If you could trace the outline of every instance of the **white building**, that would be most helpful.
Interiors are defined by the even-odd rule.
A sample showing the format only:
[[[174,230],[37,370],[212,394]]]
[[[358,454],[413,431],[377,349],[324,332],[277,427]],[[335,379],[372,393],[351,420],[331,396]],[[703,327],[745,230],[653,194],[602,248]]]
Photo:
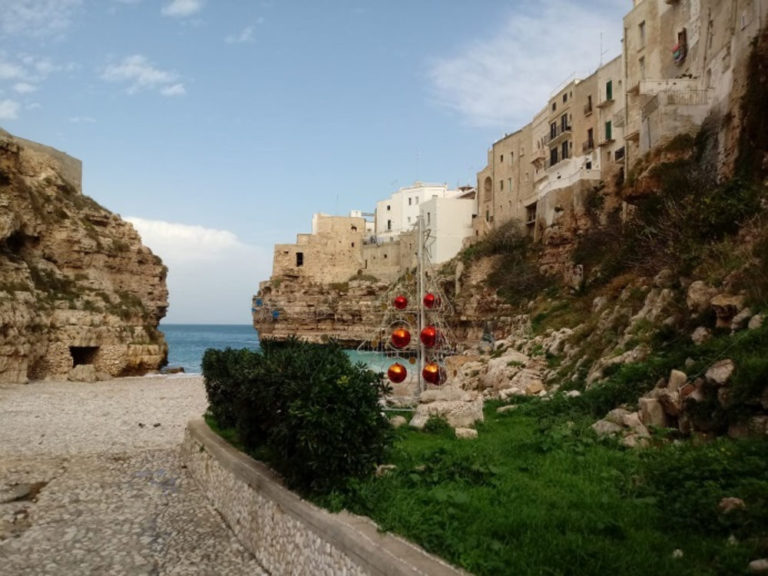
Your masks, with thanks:
[[[430,230],[427,247],[431,264],[440,264],[449,260],[458,254],[463,246],[463,241],[473,235],[472,220],[476,210],[475,192],[473,188],[457,197],[445,198],[432,198],[420,204],[420,211],[425,227]]]
[[[420,213],[420,207],[424,202],[437,198],[454,198],[461,194],[460,190],[448,190],[447,185],[417,182],[412,186],[401,188],[388,199],[377,202],[375,220],[375,234],[378,242],[388,242],[395,241],[400,234],[413,228]]]

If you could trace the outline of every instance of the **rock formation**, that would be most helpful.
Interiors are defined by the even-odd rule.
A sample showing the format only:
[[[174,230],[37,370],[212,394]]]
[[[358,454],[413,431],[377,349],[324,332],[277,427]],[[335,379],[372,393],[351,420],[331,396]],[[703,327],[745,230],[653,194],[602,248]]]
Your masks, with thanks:
[[[85,380],[107,375],[114,376],[137,374],[159,368],[167,359],[167,345],[157,327],[167,308],[166,268],[160,259],[144,246],[133,227],[80,192],[80,162],[58,151],[13,137],[0,129],[0,382],[24,382],[31,379],[70,377]]]

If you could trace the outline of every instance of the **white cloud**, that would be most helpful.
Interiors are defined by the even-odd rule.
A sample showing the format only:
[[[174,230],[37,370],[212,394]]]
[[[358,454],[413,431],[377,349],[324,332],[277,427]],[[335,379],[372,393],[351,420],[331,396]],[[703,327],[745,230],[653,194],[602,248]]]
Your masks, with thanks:
[[[18,65],[8,61],[0,54],[0,80],[13,80],[21,78],[25,75],[24,69]]]
[[[18,118],[18,112],[21,105],[17,102],[9,99],[0,100],[0,120],[10,120]]]
[[[16,35],[36,37],[46,37],[60,35],[69,28],[76,13],[82,4],[82,0],[0,0],[0,30],[7,35]]]
[[[464,117],[469,124],[480,126],[492,126],[509,129],[525,124],[546,104],[550,95],[559,85],[575,75],[581,78],[595,71],[600,61],[600,38],[603,33],[604,62],[619,54],[623,7],[604,0],[587,3],[575,3],[564,0],[542,0],[530,9],[521,8],[510,15],[490,37],[465,47],[461,53],[453,57],[441,58],[432,63],[429,75],[432,85],[432,95],[437,102]]]
[[[141,236],[144,244],[162,258],[169,270],[167,282],[170,294],[170,308],[166,322],[205,323],[250,323],[251,296],[258,291],[258,282],[269,278],[272,257],[271,250],[243,243],[230,231],[207,228],[199,226],[130,217],[126,221],[131,222]]]
[[[176,95],[184,93],[183,85],[177,82],[178,77],[176,73],[157,68],[142,55],[133,55],[125,57],[120,63],[107,65],[101,76],[102,79],[111,82],[128,84],[127,92],[131,94],[147,89],[152,90],[158,90],[165,95]]]
[[[186,94],[186,89],[182,83],[178,83],[171,85],[167,86],[161,89],[161,94],[168,96],[175,96],[182,95]]]
[[[250,43],[254,41],[255,26],[249,25],[240,32],[236,34],[231,34],[225,38],[226,43],[233,44]],[[261,25],[264,21],[263,17],[257,18],[257,24]]]
[[[33,85],[26,82],[20,82],[15,84],[14,84],[13,88],[16,92],[20,94],[24,94],[31,93],[37,91],[37,87]]]
[[[77,116],[69,118],[69,122],[75,124],[89,124],[97,122],[94,118],[87,116]]]
[[[195,14],[201,11],[204,3],[203,0],[174,0],[162,8],[162,14],[167,16],[176,17],[187,17]]]

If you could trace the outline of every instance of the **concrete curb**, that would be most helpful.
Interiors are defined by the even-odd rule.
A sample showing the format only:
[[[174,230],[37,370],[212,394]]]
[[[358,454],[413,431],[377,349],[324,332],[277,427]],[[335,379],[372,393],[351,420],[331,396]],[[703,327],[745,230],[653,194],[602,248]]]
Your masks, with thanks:
[[[419,547],[397,536],[380,532],[370,519],[346,513],[332,514],[304,500],[284,487],[275,473],[265,465],[236,450],[212,431],[201,418],[188,422],[182,452],[189,471],[241,542],[271,574],[350,574],[392,576],[408,576],[423,575],[450,576],[467,574],[432,556]]]

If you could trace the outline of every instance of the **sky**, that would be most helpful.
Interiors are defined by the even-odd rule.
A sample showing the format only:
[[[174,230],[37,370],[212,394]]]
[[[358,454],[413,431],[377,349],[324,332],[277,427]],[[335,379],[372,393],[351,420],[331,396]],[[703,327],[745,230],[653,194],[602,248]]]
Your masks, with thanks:
[[[585,77],[621,52],[622,16],[631,9],[631,0],[478,0],[79,0],[0,0],[0,126],[10,133],[58,148],[83,161],[83,193],[134,224],[144,241],[169,266],[170,307],[164,323],[250,324],[251,297],[271,274],[273,245],[295,242],[296,234],[310,232],[313,213],[347,215],[351,209],[373,212],[376,202],[417,181],[474,186],[493,142],[527,124],[557,88],[574,77]]]

